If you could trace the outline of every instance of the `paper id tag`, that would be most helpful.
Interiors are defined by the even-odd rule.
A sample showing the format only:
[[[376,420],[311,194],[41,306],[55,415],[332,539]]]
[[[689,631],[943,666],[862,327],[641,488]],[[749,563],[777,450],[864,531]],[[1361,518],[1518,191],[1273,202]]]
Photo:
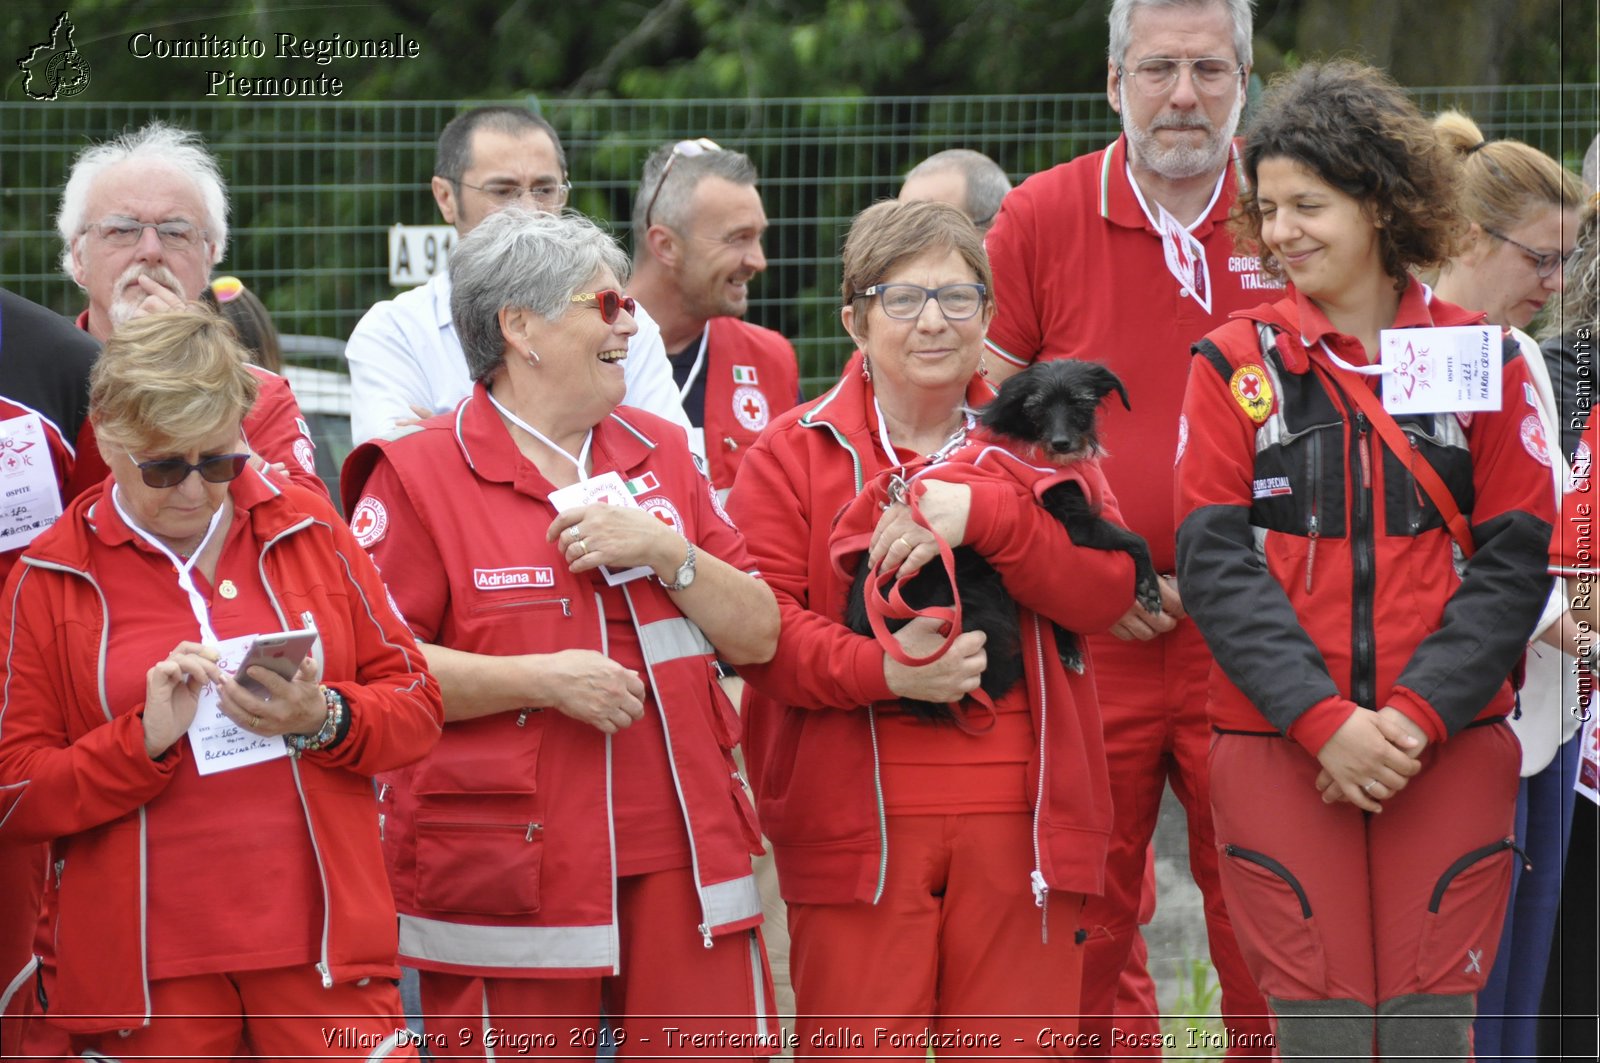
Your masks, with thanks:
[[[196,714],[187,731],[199,775],[207,775],[268,761],[288,755],[288,747],[282,736],[259,736],[243,729],[221,712],[220,694],[215,684],[207,684],[200,693]],[[216,646],[219,653],[218,667],[230,676],[235,672],[257,635],[246,635],[225,640]]]
[[[548,499],[561,512],[596,504],[613,505],[636,509],[640,508],[618,473],[613,470],[551,492]],[[652,574],[652,570],[647,566],[639,566],[616,573],[602,565],[599,570],[608,585],[614,586]]]
[[[1212,306],[1209,285],[1209,274],[1204,246],[1163,206],[1157,203],[1157,219],[1168,269],[1177,280],[1183,293],[1191,297],[1209,314]]]
[[[60,490],[44,427],[39,414],[30,413],[0,422],[0,551],[22,548],[54,524],[63,512]]]
[[[1386,330],[1380,331],[1380,361],[1384,370],[1383,405],[1390,414],[1495,411],[1501,409],[1502,348],[1499,329],[1490,325]]]

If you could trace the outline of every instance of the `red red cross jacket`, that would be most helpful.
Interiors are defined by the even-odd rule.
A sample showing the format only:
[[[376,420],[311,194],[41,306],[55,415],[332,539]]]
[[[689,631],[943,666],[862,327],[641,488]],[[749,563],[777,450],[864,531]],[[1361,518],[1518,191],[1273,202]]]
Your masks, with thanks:
[[[1215,655],[1208,706],[1215,727],[1284,733],[1315,753],[1357,707],[1395,706],[1438,743],[1476,719],[1507,715],[1512,706],[1511,675],[1550,591],[1545,561],[1553,516],[1548,449],[1532,386],[1516,342],[1503,343],[1502,407],[1494,412],[1398,416],[1414,459],[1434,467],[1470,524],[1476,551],[1464,564],[1435,503],[1347,396],[1371,379],[1311,359],[1322,343],[1349,364],[1366,362],[1358,341],[1337,333],[1314,305],[1293,290],[1286,299],[1239,313],[1195,346],[1181,423],[1177,481],[1178,567],[1183,599]],[[1403,294],[1393,329],[1479,324],[1483,317],[1443,302],[1414,281]]]
[[[207,860],[204,838],[179,853],[147,851],[144,805],[163,790],[186,755],[185,743],[153,762],[143,748],[142,705],[108,705],[102,666],[116,601],[108,601],[90,561],[91,537],[124,542],[95,512],[109,503],[104,485],[80,496],[51,531],[32,545],[7,582],[0,622],[0,691],[0,841],[53,841],[57,869],[46,903],[44,978],[54,1026],[83,1033],[144,1025],[150,1018],[144,947],[146,937],[145,868],[150,860]],[[284,627],[299,627],[309,612],[320,634],[325,679],[350,705],[350,731],[337,747],[292,761],[323,884],[320,971],[327,984],[396,975],[394,912],[376,836],[370,775],[416,760],[438,739],[442,717],[438,689],[402,621],[386,606],[379,578],[325,498],[247,470],[229,489],[247,507],[264,583]]]
[[[763,828],[773,843],[785,899],[808,903],[872,902],[881,892],[887,863],[882,786],[876,755],[876,712],[899,707],[884,678],[882,648],[842,624],[849,586],[829,561],[834,519],[888,463],[872,440],[870,387],[861,379],[858,356],[829,393],[779,418],[747,456],[729,502],[765,579],[776,593],[783,622],[775,660],[739,670],[757,692],[746,704],[746,752]],[[1024,640],[1042,651],[1029,664],[1031,680],[1046,679],[1041,696],[1030,691],[1037,742],[1029,780],[1038,823],[1036,865],[1049,889],[1100,893],[1112,813],[1091,667],[1082,677],[1062,673],[1043,616],[1079,633],[1109,629],[1133,603],[1133,565],[1127,555],[1079,548],[1033,498],[1039,475],[991,452],[977,465],[938,467],[974,488],[966,539],[996,567],[1024,616]],[[967,400],[978,406],[993,396],[986,384],[975,378]],[[1098,466],[1085,465],[1081,474],[1103,485]]]
[[[799,399],[798,368],[794,347],[780,334],[733,317],[717,317],[708,322],[704,417],[706,452],[711,481],[718,490],[728,490],[746,453],[774,417],[792,408]]]
[[[385,849],[400,916],[400,952],[407,962],[427,970],[529,977],[567,977],[615,973],[620,962],[611,807],[610,737],[559,712],[532,708],[451,722],[430,757],[384,779]],[[606,622],[591,572],[573,574],[544,532],[555,515],[547,482],[519,453],[480,383],[458,409],[397,438],[375,440],[355,449],[343,468],[342,491],[356,534],[385,573],[402,613],[421,640],[478,654],[549,653],[603,647]],[[707,936],[751,928],[762,919],[749,857],[761,844],[752,806],[731,758],[738,736],[738,716],[717,683],[713,647],[653,579],[638,579],[623,585],[667,738],[669,766],[678,785],[702,912],[699,932]],[[591,452],[595,475],[613,470],[638,487],[637,500],[701,548],[740,569],[751,569],[741,536],[718,510],[710,488],[695,466],[682,429],[643,411],[622,407],[595,427]]]

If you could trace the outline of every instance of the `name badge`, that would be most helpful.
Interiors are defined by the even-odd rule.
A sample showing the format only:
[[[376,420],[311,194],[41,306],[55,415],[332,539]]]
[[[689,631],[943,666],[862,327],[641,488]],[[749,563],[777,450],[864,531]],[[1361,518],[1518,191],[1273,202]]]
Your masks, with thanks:
[[[620,506],[637,509],[641,508],[618,473],[613,470],[556,490],[549,495],[550,502],[561,512],[596,504]],[[652,574],[649,566],[639,566],[615,573],[602,565],[599,570],[608,585],[614,586]]]
[[[0,422],[0,511],[0,551],[24,547],[56,522],[63,510],[55,465],[52,460],[44,426],[38,414],[31,413]]]
[[[1490,325],[1386,330],[1380,331],[1380,360],[1384,373],[1383,400],[1385,409],[1392,414],[1496,411],[1502,408],[1501,380],[1502,348],[1499,329]]]

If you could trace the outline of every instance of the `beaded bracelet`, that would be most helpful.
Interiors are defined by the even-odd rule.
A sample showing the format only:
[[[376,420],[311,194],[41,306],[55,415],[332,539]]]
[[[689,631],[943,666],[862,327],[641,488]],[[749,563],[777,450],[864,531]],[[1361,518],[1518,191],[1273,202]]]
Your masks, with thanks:
[[[320,729],[314,735],[288,734],[284,736],[292,754],[297,756],[305,752],[324,750],[331,747],[345,732],[347,709],[344,699],[337,691],[323,685],[320,689],[327,708],[327,715]]]

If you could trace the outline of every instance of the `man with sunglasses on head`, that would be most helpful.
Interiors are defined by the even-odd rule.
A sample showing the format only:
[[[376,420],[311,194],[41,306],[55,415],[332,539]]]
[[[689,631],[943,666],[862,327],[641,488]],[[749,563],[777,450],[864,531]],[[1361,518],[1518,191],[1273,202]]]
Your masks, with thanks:
[[[1123,136],[1107,148],[1036,174],[1007,196],[987,240],[999,309],[986,337],[995,383],[1040,359],[1087,358],[1109,365],[1129,389],[1132,412],[1117,410],[1104,419],[1105,473],[1130,526],[1146,538],[1160,572],[1174,571],[1173,466],[1183,441],[1179,422],[1191,344],[1236,311],[1262,302],[1256,259],[1236,253],[1226,222],[1240,189],[1233,139],[1246,98],[1253,20],[1251,0],[1113,0],[1109,15],[1107,98],[1122,120]],[[1117,1029],[1150,1024],[1150,1016],[1113,1017],[1118,981],[1136,941],[1141,881],[1167,780],[1187,809],[1191,872],[1203,895],[1212,963],[1218,974],[1231,1058],[1268,1054],[1265,1006],[1243,962],[1221,894],[1209,801],[1206,690],[1211,655],[1182,606],[1175,579],[1163,578],[1163,610],[1153,615],[1136,606],[1106,635],[1090,636],[1116,812],[1103,896],[1090,898],[1084,913],[1083,1027],[1109,1046]],[[1248,414],[1260,400],[1254,376],[1235,387]]]
[[[345,347],[352,382],[352,437],[355,444],[389,434],[397,427],[447,411],[470,393],[472,383],[450,311],[451,281],[443,271],[424,284],[374,305],[354,328]],[[431,190],[443,219],[463,238],[492,213],[514,204],[554,214],[565,207],[571,190],[565,154],[555,129],[543,118],[520,106],[487,106],[468,110],[451,120],[440,133]],[[634,315],[639,330],[630,338],[624,368],[627,391],[624,402],[689,427],[663,351],[660,329],[647,313]]]
[[[777,332],[741,320],[748,310],[749,282],[767,266],[761,240],[768,224],[756,186],[757,172],[749,157],[702,138],[659,147],[645,163],[633,213],[634,272],[628,290],[657,318],[677,390],[691,424],[691,446],[707,464],[714,487],[725,498],[743,455],[773,417],[793,407],[799,398],[798,367],[793,345]]]
[[[87,293],[88,306],[77,318],[77,326],[103,343],[119,325],[146,314],[180,308],[203,295],[212,270],[226,252],[229,203],[218,163],[197,134],[155,120],[140,129],[85,149],[75,159],[63,192],[56,223],[63,242],[62,270]],[[257,367],[259,394],[243,426],[252,451],[266,462],[282,466],[293,480],[328,494],[316,473],[313,442],[286,378]],[[78,458],[72,481],[73,493],[99,482],[109,473],[93,441],[92,428],[86,420],[76,446]]]

